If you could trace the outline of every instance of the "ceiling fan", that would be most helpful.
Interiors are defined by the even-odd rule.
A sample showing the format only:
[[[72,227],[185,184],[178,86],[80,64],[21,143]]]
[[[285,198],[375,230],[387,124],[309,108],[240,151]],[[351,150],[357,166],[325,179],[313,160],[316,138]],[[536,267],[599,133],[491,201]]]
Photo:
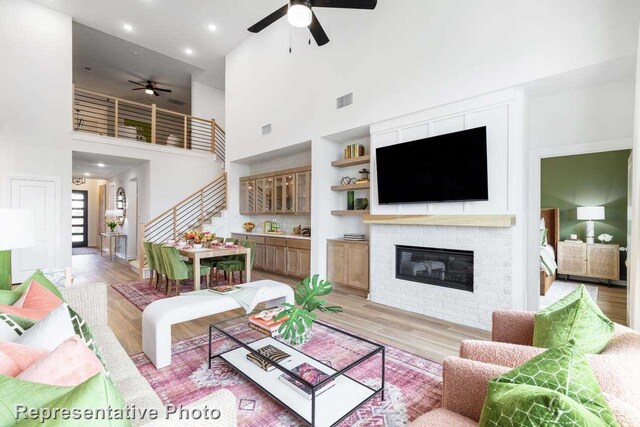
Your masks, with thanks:
[[[145,94],[159,96],[161,95],[157,92],[166,92],[171,93],[172,91],[168,89],[164,89],[156,87],[157,82],[151,81],[150,80],[146,81],[146,84],[130,80],[128,82],[138,85],[142,87],[131,89],[134,90],[145,90]]]
[[[329,39],[312,9],[318,7],[352,9],[363,9],[374,10],[377,4],[377,0],[290,0],[289,3],[274,12],[248,29],[249,32],[258,33],[284,16],[287,15],[289,23],[293,26],[301,28],[308,27],[319,47],[329,43]]]

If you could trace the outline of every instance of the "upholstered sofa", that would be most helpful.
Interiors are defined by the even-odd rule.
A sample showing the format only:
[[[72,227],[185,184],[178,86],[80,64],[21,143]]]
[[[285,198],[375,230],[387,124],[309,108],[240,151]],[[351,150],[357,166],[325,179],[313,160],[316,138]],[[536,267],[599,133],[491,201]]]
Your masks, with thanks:
[[[236,427],[237,418],[236,399],[230,391],[226,390],[218,391],[185,407],[187,409],[202,409],[206,407],[212,410],[216,409],[220,411],[221,417],[216,421],[209,420],[191,421],[172,419],[166,420],[166,409],[158,396],[135,366],[109,327],[107,321],[107,284],[95,284],[75,286],[61,289],[62,294],[69,305],[84,318],[91,328],[93,335],[99,347],[109,373],[119,389],[124,399],[126,405],[134,405],[139,409],[157,409],[161,415],[157,420],[145,419],[139,419],[131,421],[134,426],[173,426],[177,425],[194,426],[204,425],[213,426]]]

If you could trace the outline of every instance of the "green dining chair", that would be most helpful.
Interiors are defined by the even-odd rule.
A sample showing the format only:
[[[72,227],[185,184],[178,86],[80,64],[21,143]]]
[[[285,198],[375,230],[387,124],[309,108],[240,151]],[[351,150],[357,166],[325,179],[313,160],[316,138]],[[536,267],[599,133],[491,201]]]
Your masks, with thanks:
[[[164,276],[166,279],[166,266],[161,252],[162,244],[155,243],[151,243],[151,247],[153,256],[155,263],[156,273],[157,271],[156,289],[162,289],[162,280]]]
[[[147,241],[143,241],[143,247],[147,262],[147,267],[149,270],[149,285],[153,287],[154,276],[157,272],[155,264],[155,261],[152,247],[152,243]]]
[[[194,278],[194,271],[193,264],[188,264],[184,261],[175,247],[163,246],[161,252],[166,266],[168,267],[166,272],[168,277],[166,294],[168,295],[171,291],[171,281],[176,287],[176,295],[180,295],[181,281]],[[207,288],[209,287],[209,276],[211,269],[207,266],[201,265],[198,273],[201,277],[205,277]]]
[[[215,269],[217,272],[217,265],[219,262],[232,260],[235,259],[235,256],[227,256],[223,257],[205,259],[201,260],[201,264],[211,267],[211,271],[212,276]],[[229,243],[238,244],[238,239],[232,238],[222,238],[223,243]],[[210,278],[213,279],[213,277]]]
[[[240,280],[241,284],[243,281],[242,273],[246,268],[245,262],[246,260],[246,255],[238,255],[233,257],[236,259],[217,262],[216,283],[219,281],[219,271],[223,271],[224,273],[229,275],[230,284],[233,284],[235,272],[239,272]],[[255,257],[256,241],[252,240],[246,240],[241,242],[242,246],[251,250],[250,259],[250,265],[252,268]]]

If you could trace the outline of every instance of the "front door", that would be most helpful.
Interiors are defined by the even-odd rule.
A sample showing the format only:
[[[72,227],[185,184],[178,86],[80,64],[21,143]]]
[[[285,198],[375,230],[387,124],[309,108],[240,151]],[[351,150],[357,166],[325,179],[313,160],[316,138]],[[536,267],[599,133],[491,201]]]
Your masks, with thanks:
[[[88,192],[83,190],[72,190],[72,247],[88,247]]]
[[[10,208],[28,209],[33,212],[36,247],[12,250],[12,279],[15,284],[24,280],[37,269],[55,267],[56,210],[56,191],[57,185],[54,180],[31,178],[9,177],[10,187]]]

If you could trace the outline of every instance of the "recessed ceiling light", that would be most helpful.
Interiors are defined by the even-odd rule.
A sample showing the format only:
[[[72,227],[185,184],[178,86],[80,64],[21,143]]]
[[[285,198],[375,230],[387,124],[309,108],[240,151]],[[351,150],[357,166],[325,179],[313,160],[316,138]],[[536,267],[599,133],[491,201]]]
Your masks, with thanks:
[[[128,32],[132,32],[133,30],[133,26],[129,24],[125,24],[127,23],[123,24],[123,29]]]
[[[189,48],[187,48],[184,50],[185,54],[190,55],[194,54],[193,53],[193,50]]]
[[[104,163],[99,163],[95,166],[99,166],[97,167],[102,168],[106,166]]]
[[[214,24],[209,24],[208,27],[209,30],[213,32],[215,32],[217,30],[217,26]]]
[[[84,176],[87,177],[88,177],[92,175],[89,173],[84,173]]]

